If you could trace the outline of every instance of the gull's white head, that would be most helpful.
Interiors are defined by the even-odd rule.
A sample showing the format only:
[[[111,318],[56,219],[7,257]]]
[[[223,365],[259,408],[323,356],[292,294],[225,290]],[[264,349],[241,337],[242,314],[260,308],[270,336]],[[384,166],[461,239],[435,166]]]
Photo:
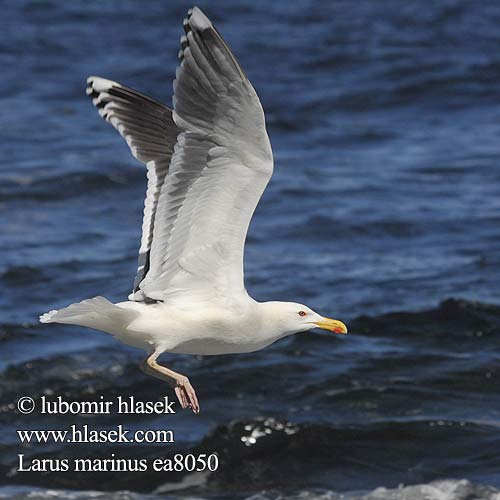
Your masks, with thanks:
[[[347,334],[347,326],[341,321],[321,316],[310,308],[302,304],[290,302],[267,302],[262,304],[266,307],[267,312],[266,316],[270,319],[273,329],[280,331],[281,336],[307,331],[316,328],[327,330],[340,334]]]

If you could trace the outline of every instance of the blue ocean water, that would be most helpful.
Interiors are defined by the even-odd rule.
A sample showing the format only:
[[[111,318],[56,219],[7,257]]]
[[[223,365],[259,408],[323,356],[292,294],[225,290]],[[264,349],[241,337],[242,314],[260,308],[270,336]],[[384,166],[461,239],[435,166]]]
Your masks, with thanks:
[[[177,414],[174,419],[179,449],[227,446],[219,452],[226,457],[226,468],[195,490],[200,494],[252,494],[268,487],[282,492],[313,488],[347,491],[420,483],[450,477],[500,486],[499,400],[500,308],[490,304],[500,304],[500,57],[499,2],[306,1],[272,1],[199,2],[231,46],[262,100],[275,158],[275,173],[250,226],[245,256],[247,289],[258,300],[294,300],[348,323],[353,334],[341,339],[314,333],[285,340],[258,354],[205,359],[179,356],[169,361],[177,370],[188,373],[202,401],[202,415]],[[93,74],[119,81],[170,105],[182,20],[190,5],[183,1],[64,2],[25,0],[3,6],[0,36],[1,161],[0,173],[0,427],[5,446],[0,454],[0,484],[11,484],[88,488],[84,477],[10,474],[19,448],[14,430],[21,425],[67,425],[67,420],[15,415],[10,405],[21,395],[63,394],[76,400],[122,393],[156,397],[169,391],[162,383],[142,376],[137,367],[142,354],[118,344],[110,337],[81,328],[38,324],[38,314],[99,294],[118,302],[129,294],[135,273],[146,179],[144,168],[135,161],[121,137],[99,118],[85,94],[85,77]],[[296,424],[298,431],[251,452],[235,448],[247,425],[280,427],[276,422]],[[129,489],[146,492],[171,479],[137,475],[128,479],[100,475],[93,478],[95,489]],[[61,454],[74,452],[62,446],[50,451]]]

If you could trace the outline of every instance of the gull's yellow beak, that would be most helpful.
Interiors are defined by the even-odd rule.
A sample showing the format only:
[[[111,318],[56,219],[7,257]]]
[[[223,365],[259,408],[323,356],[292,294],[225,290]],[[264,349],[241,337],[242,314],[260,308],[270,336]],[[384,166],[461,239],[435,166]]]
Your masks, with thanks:
[[[343,322],[336,320],[328,318],[324,318],[319,321],[314,323],[317,327],[322,329],[331,331],[340,334],[347,334],[348,331],[346,326]]]

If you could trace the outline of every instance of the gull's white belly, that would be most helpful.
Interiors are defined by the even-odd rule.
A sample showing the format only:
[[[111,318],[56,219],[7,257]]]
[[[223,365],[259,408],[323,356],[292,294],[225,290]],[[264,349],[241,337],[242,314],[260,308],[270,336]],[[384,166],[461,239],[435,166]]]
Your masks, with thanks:
[[[127,303],[116,304],[121,307],[135,309],[139,314],[128,326],[123,332],[114,336],[126,344],[148,351],[158,349],[162,351],[182,354],[211,355],[251,352],[265,347],[277,339],[266,333],[264,326],[255,315],[252,305],[234,309],[229,309],[217,307],[201,307],[194,310],[183,310],[163,304],[146,305],[142,303]]]
[[[172,349],[168,349],[168,352],[183,354],[206,355],[211,355],[230,354],[252,352],[264,348],[273,341],[257,342],[253,341],[244,343],[238,343],[229,338],[225,340],[225,339],[213,337],[213,338],[208,337],[204,339],[195,338],[181,343],[176,347]]]

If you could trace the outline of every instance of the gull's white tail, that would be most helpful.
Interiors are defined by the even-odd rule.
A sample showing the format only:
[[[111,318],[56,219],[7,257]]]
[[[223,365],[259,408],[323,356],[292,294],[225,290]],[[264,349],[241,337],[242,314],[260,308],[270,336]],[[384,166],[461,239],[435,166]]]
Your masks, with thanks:
[[[57,323],[79,325],[113,334],[121,330],[135,318],[137,313],[129,309],[122,308],[115,305],[103,297],[99,296],[91,299],[87,299],[59,310],[53,310],[40,316],[40,322],[45,323]]]

